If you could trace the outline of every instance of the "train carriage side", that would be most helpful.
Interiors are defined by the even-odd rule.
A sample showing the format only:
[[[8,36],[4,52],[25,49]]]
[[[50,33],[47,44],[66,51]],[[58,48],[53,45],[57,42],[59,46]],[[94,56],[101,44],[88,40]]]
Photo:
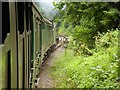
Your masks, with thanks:
[[[2,32],[3,38],[3,43],[0,47],[1,49],[2,47],[2,64],[3,76],[4,78],[2,79],[3,83],[2,87],[11,88],[35,88],[37,80],[39,73],[41,67],[42,61],[46,53],[48,54],[48,50],[50,54],[51,48],[53,45],[53,37],[55,40],[54,33],[52,25],[52,22],[47,19],[44,18],[38,10],[34,3],[32,2],[23,2],[19,3],[15,2],[8,2],[4,4],[3,5],[4,10],[5,9],[2,16],[3,16],[4,20],[1,22],[4,24],[3,29],[3,34]]]
[[[44,20],[42,32],[42,45],[43,43],[42,48],[42,53],[46,54],[45,55],[45,56],[49,56],[50,52],[51,54],[52,40],[52,30],[51,26],[52,28],[52,23],[48,20],[44,18]]]
[[[32,83],[31,87],[34,88],[36,86],[37,80],[39,73],[39,71],[41,67],[41,65],[44,61],[45,57],[49,55],[51,53],[51,49],[53,46],[53,42],[55,46],[55,41],[54,43],[55,38],[53,30],[53,23],[49,20],[43,17],[39,10],[35,4],[34,2],[32,8],[33,16],[33,28],[32,33],[33,39],[32,37],[33,47],[33,54],[32,54],[33,56],[31,64],[32,63],[33,63],[33,67],[31,69],[32,72],[31,85]]]
[[[28,3],[19,3],[19,4],[15,2],[6,2],[2,3],[4,9],[2,15],[4,20],[2,21],[3,23],[2,33],[3,37],[2,54],[3,58],[2,59],[3,69],[2,67],[3,73],[3,83],[2,88],[28,88],[29,86],[29,71],[30,65],[29,67],[30,49],[30,24],[29,26],[30,20],[29,22],[30,16],[28,15],[30,8]],[[28,13],[27,11],[28,8]],[[22,9],[21,7],[22,5]]]
[[[52,20],[52,26],[50,26],[51,34],[51,40],[52,46],[51,47],[51,51],[54,51],[55,50],[56,42],[56,29],[54,29],[54,24]]]
[[[52,22],[45,18],[44,18],[35,4],[36,3],[32,3],[32,14],[33,12],[32,18],[33,22],[32,37],[32,54],[31,54],[32,56],[31,63],[33,63],[33,65],[31,69],[31,75],[32,73],[31,80],[31,86],[33,89],[36,85],[34,84],[37,83],[37,79],[39,74],[39,71],[41,67],[41,65],[45,56],[51,53],[51,48],[53,44],[53,33]]]
[[[2,10],[2,17],[5,20],[2,20],[2,25],[5,25],[3,26],[2,27],[2,46],[1,44],[2,52],[2,73],[3,71],[2,75],[3,79],[2,77],[2,88],[17,88],[17,72],[13,72],[16,71],[17,71],[17,57],[16,52],[17,54],[16,47],[17,49],[16,45],[17,47],[15,40],[16,42],[16,27],[14,27],[14,25],[16,26],[16,24],[13,23],[17,21],[16,20],[14,17],[16,16],[15,11],[15,4],[13,3],[2,3],[2,9],[4,8],[4,10]],[[14,35],[14,39],[13,37]],[[14,64],[14,68],[13,66]]]
[[[31,88],[34,88],[36,86],[37,80],[39,73],[41,65],[42,55],[42,35],[41,28],[42,26],[41,25],[43,21],[43,18],[41,14],[38,10],[38,9],[34,3],[32,3],[32,11],[33,15],[32,18],[33,22],[32,37],[32,57],[31,61],[32,65],[31,70]]]
[[[22,88],[27,88],[31,86],[29,86],[30,80],[30,70],[31,64],[30,66],[31,54],[31,29],[32,27],[31,22],[32,24],[31,19],[31,3],[29,3],[25,2],[27,3],[20,2],[22,3],[18,2],[20,3],[15,3],[16,5],[16,11],[17,17],[16,15],[17,21],[16,20],[17,26],[17,31],[18,35],[17,33],[18,43],[17,41],[18,45],[18,69],[19,67],[18,78],[19,86],[17,87]]]

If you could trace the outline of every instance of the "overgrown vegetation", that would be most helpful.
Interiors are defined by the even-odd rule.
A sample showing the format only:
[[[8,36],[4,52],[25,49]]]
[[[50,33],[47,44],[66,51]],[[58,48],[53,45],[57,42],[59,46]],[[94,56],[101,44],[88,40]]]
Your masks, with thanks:
[[[120,2],[60,2],[56,3],[53,3],[57,11],[58,9],[59,13],[59,14],[55,20],[58,26],[58,27],[60,34],[72,36],[76,42],[79,48],[79,46],[78,44],[82,42],[83,43],[90,49],[94,48],[95,44],[95,38],[93,38],[99,34],[97,33],[106,33],[108,29],[109,30],[118,28],[120,25],[119,26],[120,18]]]
[[[93,55],[88,57],[82,56],[74,56],[74,53],[72,49],[68,49],[66,55],[64,54],[61,55],[59,59],[55,62],[55,66],[54,66],[50,69],[53,73],[51,74],[55,77],[53,78],[58,80],[58,83],[56,87],[73,88],[117,88],[119,87],[117,84],[116,80],[118,76],[118,70],[117,72],[118,64],[117,50],[118,41],[117,43],[118,37],[117,39],[118,33],[118,29],[117,29],[113,31],[108,31],[108,32],[104,34],[99,34],[96,38],[95,36],[96,42],[95,41],[96,48],[91,51],[93,51]]]
[[[120,25],[120,2],[68,2],[58,2],[56,3],[54,2],[55,9],[59,11],[59,15],[55,20],[60,34],[67,36],[70,36],[70,40],[68,52],[66,56],[63,56],[64,54],[57,61],[55,65],[51,69],[53,72],[52,76],[53,74],[58,80],[58,85],[57,87],[80,88],[118,88],[117,82],[116,80],[118,76],[118,70],[117,72],[118,64],[118,53],[117,55],[118,47],[118,32]]]

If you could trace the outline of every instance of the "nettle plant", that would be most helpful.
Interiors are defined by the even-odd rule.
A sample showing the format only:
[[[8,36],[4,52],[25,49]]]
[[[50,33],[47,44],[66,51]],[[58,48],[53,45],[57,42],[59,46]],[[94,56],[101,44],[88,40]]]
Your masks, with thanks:
[[[106,49],[110,47],[116,47],[118,46],[118,29],[117,29],[113,31],[113,29],[111,30],[109,30],[105,33],[101,33],[103,34],[98,33],[98,36],[95,37],[95,42],[97,52],[98,51]],[[116,48],[116,49],[117,49],[118,48]]]

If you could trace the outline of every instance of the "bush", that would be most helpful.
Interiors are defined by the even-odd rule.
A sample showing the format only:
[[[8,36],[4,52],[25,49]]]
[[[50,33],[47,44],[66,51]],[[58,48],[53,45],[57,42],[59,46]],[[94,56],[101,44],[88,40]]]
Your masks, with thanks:
[[[116,31],[110,30],[112,31],[108,30],[108,32],[101,34],[99,32],[98,36],[95,37],[96,41],[95,39],[96,50],[99,51],[102,49],[102,50],[106,49],[110,47],[117,47],[118,43],[118,37],[117,39],[118,35],[118,29],[114,30]]]
[[[117,41],[118,39],[117,37],[118,33],[118,29],[114,30],[116,31],[108,31],[107,33],[103,34],[99,34],[99,35],[96,39],[95,44],[96,42],[96,48],[92,50],[94,52],[92,56],[87,57],[81,56],[73,56],[73,54],[72,50],[68,50],[67,55],[65,56],[61,55],[60,57],[55,64],[56,65],[51,68],[52,72],[53,70],[54,79],[55,77],[58,81],[58,86],[56,87],[77,88],[116,88],[120,87],[118,86],[116,81],[118,74],[117,67],[118,69],[118,63],[117,50],[118,45]]]

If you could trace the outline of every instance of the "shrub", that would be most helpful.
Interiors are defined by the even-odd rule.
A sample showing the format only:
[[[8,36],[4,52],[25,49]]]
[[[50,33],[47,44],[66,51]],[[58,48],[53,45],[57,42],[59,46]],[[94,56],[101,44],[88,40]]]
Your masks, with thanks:
[[[117,37],[118,33],[118,29],[114,30],[116,31],[108,31],[107,33],[103,34],[98,34],[100,35],[96,37],[96,48],[92,50],[94,52],[92,56],[87,57],[83,56],[73,56],[73,54],[72,50],[68,50],[66,56],[61,55],[60,57],[55,64],[51,69],[53,72],[54,78],[57,78],[58,82],[59,82],[57,87],[75,88],[119,88],[119,87],[116,81],[118,74],[117,67],[118,69],[118,63],[117,50],[118,45],[117,41],[118,39]]]

